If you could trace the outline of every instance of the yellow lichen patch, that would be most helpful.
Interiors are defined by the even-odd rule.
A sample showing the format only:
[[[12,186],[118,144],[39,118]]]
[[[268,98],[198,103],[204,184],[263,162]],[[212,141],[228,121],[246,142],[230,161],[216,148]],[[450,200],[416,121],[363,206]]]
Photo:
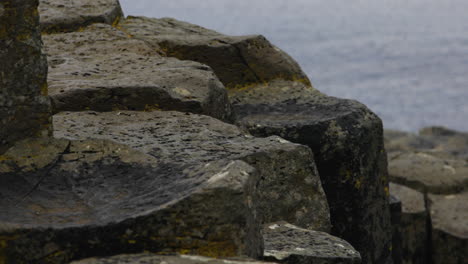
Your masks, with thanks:
[[[121,16],[117,16],[112,23],[112,26],[115,27],[118,25],[121,19]]]
[[[128,240],[127,242],[130,244],[136,244],[137,241],[135,240]]]
[[[11,157],[9,157],[4,155],[0,155],[0,162],[4,161],[11,160]]]
[[[226,257],[232,257],[236,256],[238,252],[236,247],[232,242],[226,241],[221,241],[217,242],[211,241],[207,244],[202,246],[197,249],[197,254],[204,256],[213,257],[213,258]]]
[[[45,82],[46,83],[42,84],[40,89],[41,91],[41,95],[46,96],[48,95],[48,84]]]
[[[389,187],[387,186],[383,188],[385,189],[384,190],[385,194],[387,197],[390,196],[389,189]]]
[[[160,104],[146,104],[144,108],[144,111],[147,112],[156,111],[160,111],[161,109],[159,105]]]

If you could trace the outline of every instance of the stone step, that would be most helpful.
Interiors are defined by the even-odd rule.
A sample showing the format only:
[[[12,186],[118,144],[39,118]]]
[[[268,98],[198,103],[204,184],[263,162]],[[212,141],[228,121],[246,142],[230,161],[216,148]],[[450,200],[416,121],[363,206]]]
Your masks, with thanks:
[[[232,121],[232,113],[225,88],[210,68],[197,62],[183,61],[173,58],[164,58],[159,55],[149,46],[145,42],[131,38],[125,33],[111,26],[103,24],[94,24],[78,32],[44,35],[44,41],[49,63],[49,73],[48,77],[49,93],[54,103],[55,112],[92,110],[101,111],[124,110],[150,110],[154,109],[171,110],[204,114],[226,121]]]
[[[260,232],[262,223],[286,219],[302,227],[328,229],[330,225],[327,202],[318,177],[310,149],[304,146],[291,143],[278,137],[256,138],[246,134],[236,127],[207,116],[167,111],[142,112],[123,111],[119,112],[66,112],[54,116],[54,139],[33,139],[20,142],[5,153],[0,160],[0,246],[0,260],[24,262],[59,263],[88,257],[147,251],[165,253],[169,252],[219,257],[249,256],[260,257],[263,253],[263,243]]]

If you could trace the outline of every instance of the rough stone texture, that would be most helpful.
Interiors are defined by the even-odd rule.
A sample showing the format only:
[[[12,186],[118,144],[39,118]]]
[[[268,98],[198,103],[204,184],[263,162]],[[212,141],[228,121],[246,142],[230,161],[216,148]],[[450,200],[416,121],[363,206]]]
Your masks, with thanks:
[[[388,169],[391,180],[397,183],[403,184],[420,191],[424,193],[427,192],[438,194],[456,193],[466,190],[468,186],[468,162],[460,159],[447,159],[435,156],[428,153],[418,152],[400,152],[389,155],[389,165]]]
[[[402,235],[400,231],[401,218],[402,214],[402,204],[400,200],[395,196],[391,194],[389,199],[390,205],[391,218],[392,228],[392,254],[393,264],[402,264]]]
[[[110,257],[85,259],[85,260],[71,262],[70,264],[126,264],[124,263],[133,264],[206,264],[273,264],[272,262],[263,262],[252,260],[247,260],[217,259],[209,258],[198,256],[190,255],[168,256],[160,256],[152,254],[136,254],[132,255],[121,255]]]
[[[285,222],[277,222],[264,225],[263,233],[265,248],[264,256],[266,260],[279,261],[282,263],[295,264],[307,264],[311,263],[318,264],[345,264],[349,263],[356,264],[361,263],[360,254],[347,242],[339,238],[330,235],[326,233],[311,230],[303,229]]]
[[[42,46],[40,32],[38,28],[39,20],[37,9],[38,0],[25,0],[21,1],[0,1],[0,8],[0,154],[6,151],[14,142],[28,137],[46,134],[50,129],[50,101],[47,96],[47,85],[46,81],[47,69],[46,59],[41,50]]]
[[[49,56],[50,72],[49,77],[49,91],[55,106],[55,111],[77,111],[89,109],[100,111],[108,111],[121,109],[136,110],[149,110],[154,109],[173,110],[206,114],[225,121],[231,121],[231,111],[225,88],[209,67],[196,62],[183,61],[173,58],[163,58],[159,55],[149,46],[142,41],[130,38],[127,34],[113,27],[103,24],[95,24],[79,32],[45,35],[44,39],[46,50]]]
[[[260,36],[230,37],[193,25],[168,18],[160,19],[151,19],[139,17],[130,17],[121,24],[122,29],[134,37],[145,41],[168,56],[201,62],[211,67],[230,92],[230,100],[235,106],[235,113],[238,117],[238,124],[245,127],[256,136],[265,136],[278,135],[294,142],[308,145],[314,151],[318,167],[327,197],[329,201],[334,234],[347,240],[361,252],[363,263],[384,263],[390,258],[391,238],[391,228],[388,198],[388,181],[386,167],[386,156],[383,146],[382,125],[381,120],[363,105],[353,101],[324,96],[312,88],[308,79],[294,60]]]
[[[325,96],[313,88],[302,83],[280,80],[276,80],[265,84],[245,89],[233,89],[229,91],[232,104],[237,117],[237,124],[246,128],[255,136],[262,136],[278,135],[290,141],[307,145],[313,150],[318,169],[329,203],[333,229],[332,234],[347,240],[360,252],[364,263],[384,263],[390,258],[391,238],[391,228],[388,198],[388,177],[386,167],[386,155],[383,145],[381,120],[363,105],[355,101]]]
[[[425,264],[429,263],[430,244],[430,239],[428,221],[428,213],[425,204],[424,195],[417,191],[401,185],[390,183],[390,193],[394,196],[401,200],[402,208],[402,212],[399,227],[399,232],[401,235],[402,263],[407,264]]]
[[[432,222],[432,259],[434,264],[466,264],[468,260],[468,192],[452,195],[429,195],[430,207],[430,211]]]
[[[269,222],[285,220],[302,227],[328,231],[330,227],[328,207],[310,149],[304,146],[291,143],[278,137],[272,137],[258,139],[246,134],[236,127],[206,116],[173,112],[156,111],[152,112],[134,112],[126,111],[101,113],[89,112],[71,112],[54,115],[54,123],[56,127],[54,135],[61,138],[78,139],[93,137],[101,139],[108,139],[126,144],[145,153],[148,153],[158,159],[177,164],[206,164],[220,159],[243,160],[257,169],[262,178],[257,188],[259,193],[258,204],[258,217],[262,217],[262,222]]]
[[[40,18],[41,31],[50,33],[55,32],[65,32],[74,31],[93,23],[101,23],[114,24],[118,22],[123,15],[122,9],[118,0],[40,0],[39,10],[41,19]]]
[[[145,40],[157,49],[163,51],[167,56],[176,57],[183,60],[197,61],[210,66],[226,87],[242,87],[277,79],[296,80],[308,84],[310,82],[297,63],[288,55],[273,45],[261,35],[231,37],[188,23],[169,18],[158,19],[141,17],[129,17],[120,24],[124,30],[136,38]]]
[[[228,256],[247,255],[258,258],[263,250],[259,224],[255,210],[255,187],[260,176],[252,167],[239,160],[219,160],[204,164],[175,164],[111,141],[93,139],[78,141],[71,141],[63,139],[24,140],[7,151],[0,164],[0,263],[62,263],[91,256],[98,256],[147,251],[160,252],[181,252],[213,256]]]

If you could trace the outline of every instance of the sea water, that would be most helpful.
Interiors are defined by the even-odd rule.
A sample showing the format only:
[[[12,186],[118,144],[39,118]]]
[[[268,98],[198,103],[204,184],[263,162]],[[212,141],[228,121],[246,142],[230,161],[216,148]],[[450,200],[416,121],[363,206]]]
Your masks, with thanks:
[[[262,34],[297,60],[316,88],[329,95],[357,100],[365,104],[383,119],[385,128],[414,131],[428,125],[440,125],[468,132],[468,1],[464,0],[291,0],[171,0],[120,0],[126,15],[141,15],[151,17],[171,17],[203,26],[229,35]]]

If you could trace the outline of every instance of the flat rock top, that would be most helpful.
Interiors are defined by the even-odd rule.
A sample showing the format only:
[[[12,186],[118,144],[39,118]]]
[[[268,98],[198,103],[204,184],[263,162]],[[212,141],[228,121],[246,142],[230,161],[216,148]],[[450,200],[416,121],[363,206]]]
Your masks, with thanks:
[[[187,163],[204,163],[226,158],[235,159],[254,153],[276,149],[286,150],[304,146],[294,144],[275,136],[267,138],[255,138],[243,132],[237,127],[206,116],[168,111],[138,112],[127,111],[98,113],[97,112],[67,112],[54,115],[54,136],[59,138],[76,139],[90,138],[107,139],[123,143],[137,150],[149,154],[158,159],[170,161],[176,163],[180,162]]]
[[[446,232],[456,237],[464,239],[468,239],[468,191],[463,193],[450,195],[429,195],[431,217],[433,229]]]
[[[335,120],[340,117],[347,116],[357,113],[367,114],[371,119],[370,112],[363,105],[355,101],[341,99],[324,95],[317,90],[303,83],[281,80],[275,80],[261,85],[257,85],[240,89],[229,89],[229,96],[239,120],[238,122],[244,125],[253,126],[257,125],[279,127],[284,127],[289,125],[306,124],[312,124],[324,121],[330,121]]]
[[[78,32],[44,35],[45,49],[48,55],[49,67],[48,81],[50,94],[58,111],[79,111],[86,110],[109,111],[119,109],[137,110],[156,109],[173,110],[206,114],[226,121],[231,118],[230,106],[225,88],[208,66],[192,61],[181,61],[175,58],[163,58],[150,46],[143,41],[134,39],[116,28],[105,24],[94,24]]]
[[[272,262],[263,262],[252,260],[232,260],[214,259],[205,257],[189,255],[171,256],[160,256],[152,254],[137,254],[133,255],[120,255],[111,257],[97,258],[93,258],[77,261],[72,262],[69,264],[126,264],[124,263],[133,264],[206,264],[273,264]]]
[[[437,194],[452,193],[460,192],[466,189],[468,185],[468,166],[466,161],[458,159],[444,159],[427,153],[419,152],[402,152],[389,155],[389,173],[391,180],[397,183],[406,185],[422,192],[428,192]]]
[[[284,222],[265,224],[263,230],[264,236],[265,250],[264,255],[279,260],[284,260],[292,256],[301,256],[305,258],[310,257],[310,263],[314,263],[313,260],[322,260],[327,259],[334,260],[341,259],[346,262],[339,263],[360,263],[360,254],[347,242],[342,239],[335,237],[323,232],[303,229]]]
[[[390,183],[390,193],[396,197],[400,200],[402,204],[402,213],[421,213],[426,211],[423,192],[421,193],[405,186],[393,183]]]
[[[111,24],[115,22],[120,18],[124,16],[118,0],[40,0],[39,10],[41,19],[40,20],[42,31],[51,32],[72,31],[88,25],[92,23],[104,23]]]

